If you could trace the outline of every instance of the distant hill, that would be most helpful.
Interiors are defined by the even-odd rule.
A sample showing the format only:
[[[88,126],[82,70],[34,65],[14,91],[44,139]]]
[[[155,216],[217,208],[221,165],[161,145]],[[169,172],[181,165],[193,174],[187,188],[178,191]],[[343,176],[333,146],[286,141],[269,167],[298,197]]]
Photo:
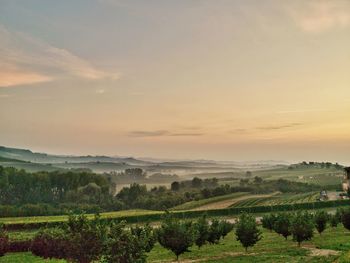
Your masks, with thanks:
[[[174,173],[181,174],[214,172],[219,172],[245,170],[256,170],[270,168],[282,165],[287,165],[287,163],[282,161],[237,162],[229,161],[225,162],[221,161],[205,160],[164,160],[152,158],[146,159],[129,157],[90,155],[83,156],[63,155],[57,155],[34,152],[30,150],[0,146],[0,165],[7,166],[12,166],[18,168],[25,169],[29,171],[47,171],[67,169],[89,169],[96,172],[122,171],[128,168],[140,167],[150,173]]]

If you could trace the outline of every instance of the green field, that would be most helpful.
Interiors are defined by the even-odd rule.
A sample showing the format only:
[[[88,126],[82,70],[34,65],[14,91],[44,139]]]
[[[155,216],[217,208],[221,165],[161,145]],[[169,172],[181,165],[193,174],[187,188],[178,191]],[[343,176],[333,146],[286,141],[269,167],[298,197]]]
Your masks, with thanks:
[[[200,249],[196,247],[191,247],[191,252],[187,252],[180,257],[180,262],[247,262],[278,262],[282,263],[287,262],[335,262],[342,263],[349,262],[350,238],[350,232],[341,226],[334,229],[330,228],[326,229],[322,236],[315,233],[314,237],[311,241],[303,243],[301,248],[297,247],[296,243],[290,240],[285,241],[284,238],[279,236],[275,233],[262,229],[263,237],[257,244],[246,253],[238,241],[236,241],[232,231],[219,245],[206,245]],[[9,254],[0,259],[0,263],[23,262],[33,263],[40,262],[66,262],[56,260],[46,261],[33,256],[29,253],[16,253]],[[155,247],[148,255],[148,262],[174,262],[174,255],[157,244]]]
[[[214,197],[200,200],[196,201],[192,201],[182,204],[171,209],[172,210],[189,210],[194,209],[200,207],[204,205],[210,204],[226,200],[234,199],[243,196],[250,194],[248,193],[233,193],[231,194],[219,196]]]
[[[311,202],[315,202],[320,193],[316,192],[310,192],[312,193],[294,194],[283,194],[275,195],[270,197],[260,198],[262,197],[256,198],[254,197],[239,201],[230,206],[231,207],[245,207],[261,205],[272,205],[291,204],[304,203]]]

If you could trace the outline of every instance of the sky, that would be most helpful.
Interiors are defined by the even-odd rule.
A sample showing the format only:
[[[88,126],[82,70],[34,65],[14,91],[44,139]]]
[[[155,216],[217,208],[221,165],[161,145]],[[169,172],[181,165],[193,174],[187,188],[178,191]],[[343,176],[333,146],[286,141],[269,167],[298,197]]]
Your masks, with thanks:
[[[183,159],[248,160],[284,160],[293,162],[302,160],[350,162],[350,1],[346,0],[284,0],[144,0],[59,0],[0,0],[0,145],[30,149],[34,151],[62,154],[94,154]]]

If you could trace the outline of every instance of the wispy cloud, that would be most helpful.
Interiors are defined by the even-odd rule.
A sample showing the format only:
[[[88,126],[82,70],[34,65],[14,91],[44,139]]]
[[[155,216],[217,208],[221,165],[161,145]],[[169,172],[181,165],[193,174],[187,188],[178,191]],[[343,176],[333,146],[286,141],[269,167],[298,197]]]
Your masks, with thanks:
[[[344,28],[350,26],[350,1],[344,0],[333,1],[325,0],[313,0],[311,1],[296,1],[293,5],[288,7],[288,11],[291,16],[299,28],[300,27],[304,32],[319,33],[330,30],[336,28]],[[299,2],[299,5],[294,4]]]
[[[185,133],[179,132],[171,132],[167,130],[156,130],[152,131],[132,131],[128,133],[128,136],[133,137],[152,137],[171,136],[201,136],[204,134],[200,133],[189,133],[183,132]]]
[[[255,128],[258,130],[279,130],[286,129],[298,126],[303,125],[303,123],[286,123],[288,124],[275,125],[263,126]]]
[[[12,32],[0,24],[0,64],[1,68],[0,77],[0,87],[5,87],[51,81],[60,78],[70,76],[94,80],[108,78],[116,79],[120,76],[118,72],[111,72],[97,68],[88,61],[80,57],[65,49],[59,48],[49,44],[42,40],[33,37],[21,32]]]

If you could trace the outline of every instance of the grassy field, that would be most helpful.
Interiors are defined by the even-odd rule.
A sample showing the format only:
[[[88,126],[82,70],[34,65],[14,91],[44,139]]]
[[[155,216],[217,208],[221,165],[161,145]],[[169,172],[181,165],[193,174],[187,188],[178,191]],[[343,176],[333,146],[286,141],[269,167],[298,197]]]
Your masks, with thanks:
[[[198,208],[205,205],[211,204],[222,201],[235,199],[236,198],[244,196],[250,194],[248,193],[241,192],[239,193],[234,193],[226,195],[218,196],[210,198],[200,200],[196,201],[192,201],[182,204],[171,209],[172,210],[189,210],[193,209]]]
[[[236,202],[232,205],[229,207],[245,207],[249,206],[266,205],[271,205],[292,204],[308,202],[315,202],[320,193],[316,192],[310,192],[312,193],[292,194],[281,194],[275,195],[268,197],[253,197],[242,200]]]
[[[292,169],[288,169],[288,167],[280,167],[276,169],[261,170],[253,171],[251,178],[252,180],[256,176],[262,177],[265,180],[269,180],[284,179],[298,182],[315,184],[320,185],[341,185],[343,175],[343,171],[335,169],[334,167],[330,168],[310,167],[307,166],[303,167],[302,166]],[[219,181],[221,185],[222,184],[239,185],[239,180],[224,179]],[[235,173],[235,178],[247,178],[244,172],[239,173]]]
[[[18,217],[0,218],[0,222],[7,224],[31,223],[52,222],[58,222],[67,221],[68,217],[69,216],[63,215],[61,216],[48,216],[26,217]],[[138,210],[125,210],[121,211],[111,212],[102,213],[100,214],[102,218],[116,218],[128,216],[149,215],[163,213],[159,211],[145,210],[140,210],[142,209]],[[87,216],[88,218],[92,218],[95,216],[92,214],[88,214]]]
[[[290,240],[285,241],[284,238],[279,236],[275,233],[270,232],[263,229],[263,238],[257,245],[249,249],[247,254],[236,239],[232,231],[219,245],[206,245],[200,249],[192,246],[191,251],[180,256],[180,262],[210,262],[215,263],[224,262],[278,262],[282,263],[287,262],[335,262],[342,263],[349,262],[350,256],[348,252],[350,249],[350,232],[340,226],[334,229],[330,228],[326,229],[322,236],[315,233],[314,237],[311,241],[303,243],[301,248],[297,247],[296,243]],[[0,259],[0,263],[23,262],[33,263],[50,262],[50,263],[65,262],[56,260],[45,261],[28,253],[17,253],[13,254],[9,254]],[[157,243],[155,247],[148,255],[148,262],[174,262],[174,255],[162,247]]]

